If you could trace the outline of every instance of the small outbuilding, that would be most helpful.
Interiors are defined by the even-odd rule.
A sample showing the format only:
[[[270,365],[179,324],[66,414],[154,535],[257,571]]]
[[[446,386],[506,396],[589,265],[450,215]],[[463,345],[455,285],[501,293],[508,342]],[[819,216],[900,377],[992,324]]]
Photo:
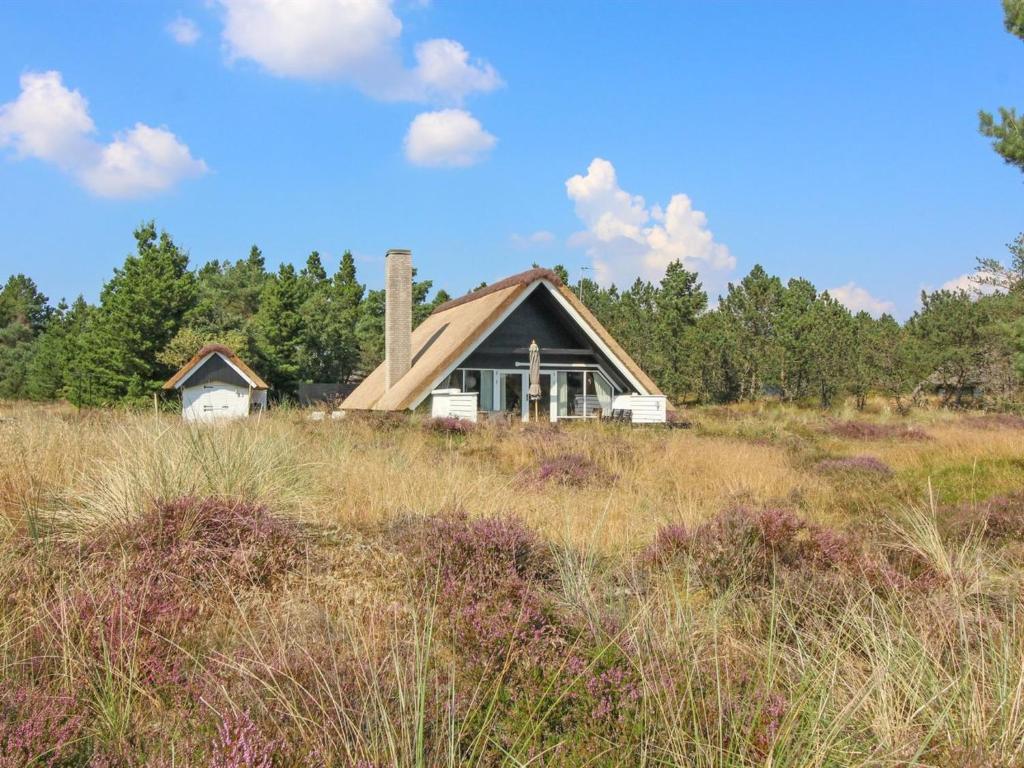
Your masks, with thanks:
[[[227,346],[212,344],[202,348],[173,376],[161,387],[166,391],[177,390],[181,392],[183,418],[187,421],[210,421],[247,417],[251,412],[265,410],[268,385]]]

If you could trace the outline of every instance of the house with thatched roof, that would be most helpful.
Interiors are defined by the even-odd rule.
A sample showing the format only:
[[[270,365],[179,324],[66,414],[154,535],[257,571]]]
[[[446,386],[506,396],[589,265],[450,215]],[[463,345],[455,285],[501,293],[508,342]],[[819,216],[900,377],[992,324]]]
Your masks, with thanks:
[[[203,347],[175,374],[161,387],[165,391],[179,391],[181,395],[183,419],[198,422],[247,417],[252,411],[265,409],[268,384],[258,375],[227,346],[212,344]]]
[[[524,421],[535,419],[555,421],[593,418],[627,410],[634,421],[665,421],[669,404],[659,388],[553,271],[537,268],[516,274],[441,305],[413,331],[412,326],[412,267],[410,251],[392,250],[387,252],[385,274],[385,360],[340,404],[343,411],[403,411],[416,409],[433,398],[440,402],[472,394],[473,415],[498,415]],[[539,349],[539,362],[534,360],[532,379],[529,349],[533,341]],[[434,415],[444,415],[443,409],[431,408]]]

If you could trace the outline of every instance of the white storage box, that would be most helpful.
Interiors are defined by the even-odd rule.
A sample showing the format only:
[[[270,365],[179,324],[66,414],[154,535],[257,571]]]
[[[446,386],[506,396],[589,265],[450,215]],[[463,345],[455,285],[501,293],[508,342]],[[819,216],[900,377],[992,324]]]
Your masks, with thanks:
[[[450,417],[473,422],[477,422],[478,402],[478,393],[464,393],[457,389],[437,389],[432,392],[431,403],[431,417],[436,418],[443,418]]]

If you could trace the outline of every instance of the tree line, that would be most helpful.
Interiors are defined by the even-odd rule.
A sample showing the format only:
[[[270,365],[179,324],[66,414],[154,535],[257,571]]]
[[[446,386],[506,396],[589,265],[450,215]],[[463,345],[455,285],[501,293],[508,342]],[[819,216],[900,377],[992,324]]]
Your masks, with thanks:
[[[920,308],[902,325],[888,313],[876,318],[863,311],[855,313],[803,277],[783,281],[757,265],[737,283],[730,283],[713,309],[697,275],[674,261],[658,284],[637,280],[625,291],[584,280],[577,286],[582,300],[673,400],[727,403],[775,397],[784,401],[829,406],[848,396],[861,408],[870,394],[889,396],[900,410],[925,395],[937,395],[945,405],[1014,403],[1020,399],[1024,370],[1024,233],[1009,245],[1009,264],[988,258],[978,265],[973,288],[922,292]]]
[[[922,293],[920,309],[902,325],[892,317],[853,312],[803,278],[784,281],[757,266],[726,290],[713,308],[696,274],[674,261],[657,284],[638,279],[625,291],[584,279],[572,286],[587,306],[674,401],[726,403],[772,397],[791,402],[828,406],[849,396],[861,407],[870,393],[888,396],[902,409],[925,392],[939,395],[946,404],[961,405],[978,399],[1007,403],[1019,401],[1024,370],[1024,233],[1009,245],[1009,263],[989,259],[978,264],[977,282],[996,291],[942,290]],[[239,260],[211,261],[191,270],[188,255],[151,221],[135,231],[136,249],[105,283],[95,306],[81,298],[52,305],[27,275],[12,275],[0,290],[0,398],[63,399],[82,406],[141,403],[206,343],[221,343],[234,349],[270,382],[277,398],[293,396],[300,382],[344,382],[375,367],[383,358],[384,293],[359,283],[354,256],[346,250],[332,274],[314,250],[300,269],[287,263],[270,272],[258,247]],[[418,324],[450,296],[427,280],[414,279],[414,323]],[[566,269],[554,266],[564,283],[570,283]]]
[[[0,290],[0,398],[64,399],[81,406],[141,403],[206,343],[221,343],[233,349],[269,381],[277,397],[293,396],[301,381],[346,383],[356,371],[373,369],[383,357],[384,294],[381,290],[368,290],[358,281],[354,257],[346,250],[333,274],[328,273],[318,252],[312,252],[300,270],[288,262],[269,272],[260,249],[253,245],[247,257],[233,261],[212,260],[192,271],[188,256],[167,232],[159,232],[152,221],[135,230],[136,252],[128,256],[103,287],[96,306],[79,297],[69,306],[63,299],[53,307],[27,275],[12,275]],[[430,298],[432,282],[414,280],[414,320],[420,322],[450,296],[440,290]]]

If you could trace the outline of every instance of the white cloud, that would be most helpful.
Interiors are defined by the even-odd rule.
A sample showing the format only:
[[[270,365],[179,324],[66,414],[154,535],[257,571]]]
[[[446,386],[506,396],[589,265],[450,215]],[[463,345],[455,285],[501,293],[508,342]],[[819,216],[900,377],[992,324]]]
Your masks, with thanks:
[[[569,244],[585,247],[594,265],[599,282],[629,282],[637,276],[658,281],[671,261],[679,259],[687,269],[700,272],[703,278],[735,268],[735,259],[726,246],[715,241],[713,234],[707,227],[707,217],[703,212],[695,210],[689,197],[682,193],[673,195],[664,209],[657,205],[648,207],[642,196],[629,194],[619,186],[614,166],[607,160],[596,158],[589,165],[586,175],[575,175],[566,181],[567,195],[574,201],[576,213],[587,228],[573,235]]]
[[[526,235],[515,233],[511,235],[511,240],[513,245],[520,248],[540,247],[548,245],[555,241],[556,237],[552,232],[545,230],[538,230],[534,232]]]
[[[191,19],[185,17],[179,16],[167,25],[166,30],[175,42],[181,45],[188,46],[194,45],[201,38],[201,31],[195,22]]]
[[[961,290],[969,292],[973,292],[978,287],[974,279],[974,273],[966,273],[950,280],[942,284],[941,290],[952,291],[957,291]]]
[[[489,92],[501,86],[502,80],[494,68],[485,61],[470,62],[468,51],[457,41],[445,39],[432,39],[417,45],[415,52],[417,64],[412,74],[413,80],[431,100],[453,100],[459,103],[467,95],[474,92]]]
[[[0,105],[0,146],[12,146],[19,157],[31,157],[51,162],[66,170],[75,165],[91,148],[90,135],[96,128],[88,112],[88,102],[78,91],[65,89],[59,72],[50,71],[42,73],[24,73],[20,79],[21,93],[15,101]]]
[[[97,195],[121,198],[141,196],[165,190],[183,179],[203,174],[208,169],[203,161],[192,157],[190,149],[165,128],[154,128],[141,123],[104,145],[93,138],[96,128],[88,112],[88,103],[79,91],[66,88],[58,71],[27,73],[20,78],[21,92],[17,99],[0,106],[0,146],[10,146],[20,158],[30,157],[49,162],[73,176],[78,182]]]
[[[97,162],[82,171],[81,181],[89,189],[102,197],[127,198],[147,195],[166,189],[187,178],[199,176],[208,170],[203,160],[193,158],[188,147],[179,141],[174,134],[163,128],[154,128],[138,122],[131,130],[117,136],[115,140],[103,147]]]
[[[349,81],[371,96],[378,99],[459,104],[469,93],[492,91],[503,83],[494,68],[485,62],[471,61],[468,53],[459,42],[445,39],[433,39],[419,43],[415,49],[416,66],[409,69],[403,64],[399,47],[403,23],[392,10],[391,0],[219,0],[225,12],[223,37],[230,60],[248,59],[255,62],[273,75],[309,79],[332,79]]]
[[[893,302],[872,296],[867,290],[851,281],[844,285],[827,290],[829,294],[852,312],[866,311],[873,316],[877,317],[885,313],[891,314],[896,310]]]
[[[220,0],[225,12],[223,36],[231,59],[252,59],[274,75],[304,78],[329,78],[347,75],[358,76],[369,74],[363,71],[391,54],[390,44],[401,34],[402,22],[392,13],[388,0]]]
[[[946,282],[941,285],[941,290],[954,291],[962,290],[974,296],[990,295],[997,292],[998,289],[992,285],[977,282],[977,273],[972,272],[961,275]]]
[[[496,143],[497,139],[485,130],[472,115],[462,109],[447,109],[438,111],[422,113],[414,118],[405,137],[405,151],[407,159],[415,165],[433,167],[458,167],[469,166],[479,162]]]

